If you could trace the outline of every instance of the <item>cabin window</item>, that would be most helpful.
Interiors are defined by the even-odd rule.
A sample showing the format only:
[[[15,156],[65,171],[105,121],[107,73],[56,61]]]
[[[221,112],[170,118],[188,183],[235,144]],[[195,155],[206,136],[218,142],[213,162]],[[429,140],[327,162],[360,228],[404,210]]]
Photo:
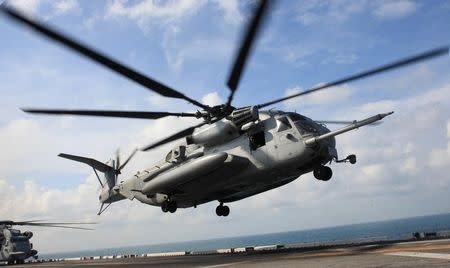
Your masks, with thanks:
[[[254,133],[249,136],[250,149],[252,150],[256,150],[256,149],[265,145],[266,144],[264,131],[261,131]]]
[[[292,127],[287,117],[279,117],[281,118],[277,118],[277,132],[281,132],[288,129],[291,129]]]

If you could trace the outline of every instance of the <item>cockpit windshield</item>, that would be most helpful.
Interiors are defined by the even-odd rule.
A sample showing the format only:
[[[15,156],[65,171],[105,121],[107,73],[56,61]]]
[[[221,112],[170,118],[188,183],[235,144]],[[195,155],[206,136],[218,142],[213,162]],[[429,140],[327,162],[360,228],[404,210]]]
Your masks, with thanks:
[[[296,113],[288,113],[289,118],[292,120],[299,131],[301,135],[311,134],[315,134],[319,133],[319,129],[317,128],[317,124],[313,121],[306,117]]]
[[[284,116],[282,117],[277,118],[277,132],[280,132],[289,129],[293,128],[292,127],[287,117]]]

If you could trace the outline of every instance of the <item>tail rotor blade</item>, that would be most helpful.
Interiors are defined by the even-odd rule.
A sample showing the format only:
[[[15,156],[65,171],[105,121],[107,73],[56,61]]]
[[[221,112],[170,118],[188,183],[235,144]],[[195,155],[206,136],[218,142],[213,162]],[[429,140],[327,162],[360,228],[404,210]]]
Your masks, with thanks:
[[[120,161],[120,149],[119,147],[116,151],[115,167],[114,167],[116,171],[119,171]]]
[[[123,164],[118,166],[118,169],[119,171],[123,169],[134,156],[137,152],[138,150],[136,147],[129,156],[124,162]]]

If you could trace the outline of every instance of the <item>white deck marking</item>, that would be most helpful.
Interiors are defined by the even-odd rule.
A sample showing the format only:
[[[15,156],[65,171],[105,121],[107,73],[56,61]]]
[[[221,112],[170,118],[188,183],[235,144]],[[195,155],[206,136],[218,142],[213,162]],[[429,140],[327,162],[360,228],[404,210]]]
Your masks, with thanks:
[[[395,252],[393,253],[385,253],[384,255],[398,256],[413,257],[428,258],[443,259],[450,260],[450,254],[436,253],[418,252]]]

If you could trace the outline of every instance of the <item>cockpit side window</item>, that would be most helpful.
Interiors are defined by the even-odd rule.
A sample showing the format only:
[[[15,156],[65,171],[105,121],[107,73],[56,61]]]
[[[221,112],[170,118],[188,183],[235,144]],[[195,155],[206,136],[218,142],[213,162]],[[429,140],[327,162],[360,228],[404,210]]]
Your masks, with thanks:
[[[286,116],[275,119],[277,120],[277,132],[280,132],[285,130],[293,128]]]

